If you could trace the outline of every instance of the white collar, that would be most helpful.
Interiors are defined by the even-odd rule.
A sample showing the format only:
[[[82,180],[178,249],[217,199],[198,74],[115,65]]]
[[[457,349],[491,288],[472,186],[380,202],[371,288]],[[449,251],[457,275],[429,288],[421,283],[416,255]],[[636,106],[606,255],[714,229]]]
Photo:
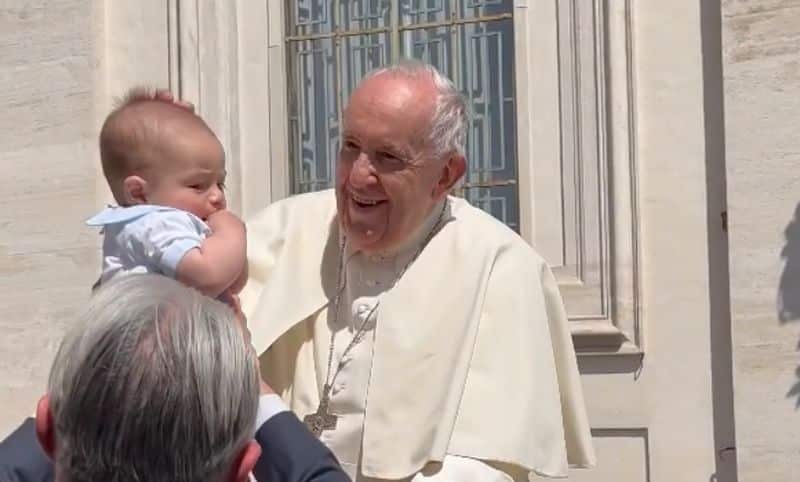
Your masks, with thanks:
[[[164,206],[144,204],[129,206],[116,206],[110,205],[86,221],[86,224],[90,226],[101,226],[129,221],[144,216],[153,212],[170,211],[179,211],[178,209]]]

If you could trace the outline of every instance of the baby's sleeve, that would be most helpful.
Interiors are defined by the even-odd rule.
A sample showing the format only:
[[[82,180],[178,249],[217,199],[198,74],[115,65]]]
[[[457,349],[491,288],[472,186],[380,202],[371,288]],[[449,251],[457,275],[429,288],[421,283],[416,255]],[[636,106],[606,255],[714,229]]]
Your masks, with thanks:
[[[135,262],[147,266],[149,271],[161,273],[172,278],[176,277],[177,266],[181,260],[190,250],[200,247],[210,230],[200,219],[186,212],[177,210],[153,212],[126,226],[123,234],[130,253],[136,258]]]

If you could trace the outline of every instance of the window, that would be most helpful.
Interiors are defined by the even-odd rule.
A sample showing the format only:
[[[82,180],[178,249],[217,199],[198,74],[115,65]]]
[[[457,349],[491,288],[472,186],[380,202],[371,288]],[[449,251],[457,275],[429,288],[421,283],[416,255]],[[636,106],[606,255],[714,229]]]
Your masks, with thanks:
[[[451,78],[466,97],[471,113],[467,149],[468,171],[457,192],[519,232],[520,226],[515,100],[513,7],[512,0],[294,0],[285,4],[288,83],[289,153],[292,193],[298,193],[326,189],[333,186],[339,142],[342,111],[352,90],[367,72],[403,57],[417,58],[434,65],[444,74]]]
[[[196,100],[200,112],[215,129],[229,152],[230,203],[247,216],[290,194],[328,188],[332,185],[338,144],[341,109],[355,84],[365,72],[407,54],[434,63],[463,90],[474,113],[469,135],[469,174],[461,193],[517,230],[554,269],[579,348],[592,353],[641,353],[638,168],[639,164],[639,94],[634,1],[594,0],[394,0],[268,0],[264,2],[195,2],[193,8],[171,10],[172,33],[170,78],[178,81],[182,95]]]

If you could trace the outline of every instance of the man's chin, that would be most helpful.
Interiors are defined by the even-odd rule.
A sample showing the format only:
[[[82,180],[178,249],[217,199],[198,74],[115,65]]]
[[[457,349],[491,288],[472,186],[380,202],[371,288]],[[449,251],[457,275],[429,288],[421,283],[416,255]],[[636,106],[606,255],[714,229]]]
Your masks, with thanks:
[[[345,227],[345,233],[347,237],[347,241],[353,249],[369,254],[378,252],[385,249],[385,244],[383,238],[383,232],[371,227],[360,226],[358,227]]]

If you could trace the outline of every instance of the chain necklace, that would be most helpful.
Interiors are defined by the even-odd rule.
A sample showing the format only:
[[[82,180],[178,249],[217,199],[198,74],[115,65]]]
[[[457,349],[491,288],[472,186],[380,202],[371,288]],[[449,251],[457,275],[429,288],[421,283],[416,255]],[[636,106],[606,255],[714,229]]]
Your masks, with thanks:
[[[305,416],[303,420],[306,425],[315,436],[319,437],[324,430],[331,430],[336,428],[338,417],[329,413],[328,408],[330,400],[330,393],[336,378],[345,364],[346,356],[361,340],[365,333],[368,322],[380,304],[380,297],[363,319],[357,329],[355,334],[343,352],[332,376],[334,345],[336,332],[332,330],[329,348],[326,376],[319,405],[316,412]],[[339,316],[339,311],[341,296],[346,286],[346,274],[344,270],[344,256],[346,244],[346,236],[343,235],[340,243],[337,272],[337,288],[333,303],[334,317],[332,326],[338,326]],[[445,199],[436,221],[415,253],[399,272],[387,290],[393,289],[411,265],[416,260],[438,230],[443,219],[448,203]]]

